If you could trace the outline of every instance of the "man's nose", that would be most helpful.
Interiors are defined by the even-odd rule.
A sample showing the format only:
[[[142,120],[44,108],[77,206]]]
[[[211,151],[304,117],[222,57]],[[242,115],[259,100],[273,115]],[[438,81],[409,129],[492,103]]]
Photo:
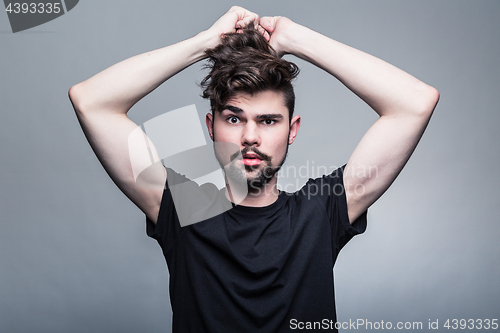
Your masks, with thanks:
[[[243,130],[242,137],[242,144],[245,146],[260,145],[260,136],[259,129],[256,123],[254,122],[247,122]]]

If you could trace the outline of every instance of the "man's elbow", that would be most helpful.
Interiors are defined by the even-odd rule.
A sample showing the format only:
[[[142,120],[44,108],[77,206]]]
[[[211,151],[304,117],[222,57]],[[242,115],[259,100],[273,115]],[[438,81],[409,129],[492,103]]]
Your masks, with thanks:
[[[70,88],[68,92],[68,96],[72,104],[74,109],[76,113],[81,113],[83,109],[82,104],[83,99],[82,97],[83,93],[82,90],[81,83],[74,85]]]
[[[422,83],[422,86],[418,88],[419,93],[418,102],[415,104],[418,106],[415,110],[416,114],[422,117],[426,118],[430,118],[440,98],[440,94],[438,90],[433,87],[426,84]]]

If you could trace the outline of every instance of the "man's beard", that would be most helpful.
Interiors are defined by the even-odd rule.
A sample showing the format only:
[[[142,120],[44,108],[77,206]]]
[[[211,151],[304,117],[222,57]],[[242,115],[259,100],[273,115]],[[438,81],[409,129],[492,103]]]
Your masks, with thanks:
[[[230,156],[230,163],[225,166],[219,161],[219,162],[227,177],[229,178],[238,184],[244,184],[246,181],[247,187],[249,192],[258,191],[265,185],[270,182],[280,169],[285,162],[288,152],[288,146],[287,144],[285,155],[280,163],[276,167],[272,167],[271,161],[271,157],[261,152],[256,147],[246,147],[240,152],[236,152]],[[261,165],[255,166],[243,165],[243,168],[236,165],[239,156],[242,156],[250,152],[257,154],[264,164],[263,168]],[[257,172],[257,174],[253,176],[247,176],[247,172]]]

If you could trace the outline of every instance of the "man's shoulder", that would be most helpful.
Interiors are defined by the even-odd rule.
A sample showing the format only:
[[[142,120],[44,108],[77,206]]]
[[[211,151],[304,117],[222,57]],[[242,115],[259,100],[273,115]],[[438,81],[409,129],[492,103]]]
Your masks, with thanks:
[[[316,197],[320,197],[334,195],[338,196],[344,194],[343,177],[343,171],[345,166],[342,166],[329,173],[317,178],[310,178],[303,186],[303,187],[296,191],[294,194],[298,196],[304,196],[308,198]]]

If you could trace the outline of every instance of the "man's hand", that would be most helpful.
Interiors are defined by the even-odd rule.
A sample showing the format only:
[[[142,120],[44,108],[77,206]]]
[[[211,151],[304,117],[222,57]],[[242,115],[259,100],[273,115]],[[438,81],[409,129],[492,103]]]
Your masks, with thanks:
[[[216,43],[214,43],[213,47],[217,46],[220,42],[220,38],[222,34],[238,32],[242,29],[246,27],[251,23],[253,23],[254,27],[258,29],[259,32],[266,36],[266,30],[260,26],[259,21],[259,17],[258,15],[243,8],[237,6],[233,6],[221,17],[206,31],[215,37]],[[268,33],[266,39],[270,39]]]
[[[291,53],[291,51],[288,47],[292,41],[289,37],[294,34],[289,32],[293,28],[294,22],[289,19],[285,17],[277,16],[272,17],[264,17],[260,19],[259,23],[262,28],[265,29],[264,37],[268,40],[269,44],[276,50],[279,56],[283,56],[284,54]]]

